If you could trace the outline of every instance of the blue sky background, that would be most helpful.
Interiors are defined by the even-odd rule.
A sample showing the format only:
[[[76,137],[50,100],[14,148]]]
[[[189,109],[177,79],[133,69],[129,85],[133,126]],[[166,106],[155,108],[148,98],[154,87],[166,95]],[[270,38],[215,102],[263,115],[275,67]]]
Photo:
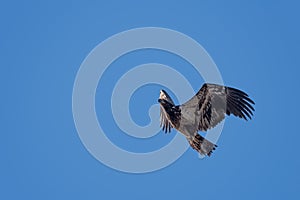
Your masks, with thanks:
[[[0,199],[96,199],[113,198],[154,199],[161,198],[180,199],[184,198],[213,199],[299,199],[300,178],[299,141],[300,137],[297,122],[299,118],[299,51],[300,34],[299,21],[299,1],[211,1],[206,0],[177,3],[173,1],[122,2],[114,1],[105,2],[89,0],[76,2],[48,1],[8,1],[0,3],[1,107],[1,132]],[[144,26],[155,26],[174,29],[192,37],[206,49],[217,65],[226,84],[237,87],[249,93],[256,103],[254,120],[247,122],[231,117],[227,119],[217,149],[211,158],[200,160],[195,152],[190,149],[177,161],[165,169],[147,174],[129,174],[116,171],[105,166],[91,156],[80,141],[72,118],[72,92],[74,80],[81,63],[91,50],[102,41],[112,35],[125,30]],[[143,51],[130,54],[114,63],[130,67],[139,64],[151,62],[163,63],[178,69],[189,76],[194,89],[198,90],[203,81],[192,73],[186,63],[174,56],[159,51]],[[106,131],[111,139],[123,148],[138,152],[155,149],[171,140],[173,136],[161,134],[145,142],[145,149],[140,145],[138,140],[116,136],[122,134],[111,119],[109,110],[102,112],[108,116],[103,118]],[[148,112],[149,106],[156,102],[159,88],[157,85],[148,85],[138,90],[133,97],[131,111],[133,119],[140,125],[149,123]],[[101,101],[100,91],[108,95],[115,82],[114,76],[121,75],[122,70],[112,66],[104,78],[105,88],[98,88],[96,98],[97,102]],[[99,110],[106,105],[99,103],[96,108]],[[136,150],[131,144],[137,144]],[[145,96],[145,90],[149,95]]]

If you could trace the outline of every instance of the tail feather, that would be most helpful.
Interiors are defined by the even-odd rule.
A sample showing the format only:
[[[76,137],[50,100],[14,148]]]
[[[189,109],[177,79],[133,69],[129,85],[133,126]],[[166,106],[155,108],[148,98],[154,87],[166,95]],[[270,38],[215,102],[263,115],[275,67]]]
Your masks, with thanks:
[[[189,139],[189,142],[192,148],[199,152],[199,153],[203,155],[206,155],[210,156],[213,151],[218,146],[214,144],[201,136],[201,135],[198,134],[193,137],[194,138]]]

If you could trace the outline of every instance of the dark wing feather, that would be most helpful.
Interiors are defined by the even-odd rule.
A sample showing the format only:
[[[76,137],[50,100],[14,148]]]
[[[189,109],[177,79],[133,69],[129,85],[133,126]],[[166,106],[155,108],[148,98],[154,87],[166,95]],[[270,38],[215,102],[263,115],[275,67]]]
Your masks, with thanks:
[[[164,127],[162,128],[164,132],[165,130],[165,133],[171,132],[172,124],[171,126],[170,119],[168,119],[168,116],[164,108],[162,107],[164,106],[160,106],[160,127]]]
[[[206,131],[211,128],[214,127],[225,118],[225,114],[229,115],[232,114],[235,116],[242,118],[246,120],[251,118],[252,112],[254,109],[252,105],[250,105],[255,103],[250,99],[246,93],[237,89],[214,84],[204,84],[198,92],[194,97],[184,104],[187,107],[196,107],[197,117],[199,117],[199,121],[198,130],[202,131]]]

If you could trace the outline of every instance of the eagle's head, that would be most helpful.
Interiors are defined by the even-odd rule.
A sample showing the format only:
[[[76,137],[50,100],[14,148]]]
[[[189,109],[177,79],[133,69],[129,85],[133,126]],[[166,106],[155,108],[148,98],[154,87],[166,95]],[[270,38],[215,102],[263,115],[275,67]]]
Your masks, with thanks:
[[[160,90],[160,95],[158,101],[161,105],[169,104],[174,105],[174,103],[170,96],[168,94],[165,90]]]

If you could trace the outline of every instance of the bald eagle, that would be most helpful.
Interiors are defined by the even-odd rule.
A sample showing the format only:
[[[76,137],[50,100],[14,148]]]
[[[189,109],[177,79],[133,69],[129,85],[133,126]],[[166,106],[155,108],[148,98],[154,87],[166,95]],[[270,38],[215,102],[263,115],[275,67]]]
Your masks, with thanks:
[[[224,119],[226,115],[234,114],[233,115],[246,120],[251,119],[254,109],[252,105],[255,105],[254,101],[250,99],[246,93],[240,90],[234,88],[213,84],[205,83],[197,93],[192,98],[182,105],[175,105],[173,101],[167,93],[167,92],[161,89],[158,101],[160,104],[160,118],[162,130],[166,133],[171,132],[171,128],[175,128],[186,137],[191,147],[200,153],[200,154],[210,156],[212,152],[217,146],[200,135],[199,136],[198,131],[206,131],[214,127]]]

